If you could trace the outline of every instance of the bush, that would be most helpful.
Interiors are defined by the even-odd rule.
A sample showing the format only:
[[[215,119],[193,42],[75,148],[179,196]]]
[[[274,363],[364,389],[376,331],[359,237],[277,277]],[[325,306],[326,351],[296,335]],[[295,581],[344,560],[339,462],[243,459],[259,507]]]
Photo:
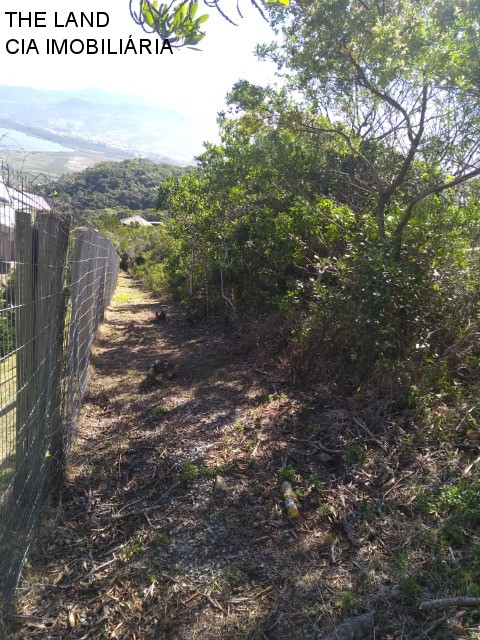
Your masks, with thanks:
[[[467,364],[471,369],[471,375],[477,376],[479,350],[474,340],[477,330],[474,321],[478,310],[480,276],[475,255],[465,241],[449,243],[448,250],[434,258],[428,253],[407,255],[400,261],[396,261],[368,242],[363,242],[354,238],[338,261],[324,261],[323,270],[335,275],[326,279],[318,278],[311,286],[311,299],[307,316],[301,330],[302,357],[308,358],[311,353],[331,364],[331,368],[342,366],[354,366],[364,375],[386,376],[407,387],[411,384],[440,385],[444,391],[452,387],[456,379],[465,380]]]
[[[15,348],[15,311],[4,306],[0,308],[0,357],[4,357],[10,354]]]
[[[132,267],[131,272],[134,277],[140,279],[147,287],[151,291],[156,295],[159,295],[167,290],[167,280],[163,264],[159,263],[150,264],[149,262],[144,262],[143,264]]]
[[[0,299],[0,357],[4,357],[13,351],[15,347],[15,312],[13,307],[15,303],[15,288],[14,284],[15,276],[15,272],[13,269],[9,274]]]

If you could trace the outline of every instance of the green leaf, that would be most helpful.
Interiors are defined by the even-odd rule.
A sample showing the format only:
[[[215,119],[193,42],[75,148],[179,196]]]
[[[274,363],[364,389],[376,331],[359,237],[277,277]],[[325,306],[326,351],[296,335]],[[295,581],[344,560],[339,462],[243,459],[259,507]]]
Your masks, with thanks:
[[[198,9],[198,1],[196,0],[190,4],[189,9],[189,14],[192,19],[194,18]]]
[[[203,38],[204,38],[205,34],[201,34],[194,36],[185,38],[185,44],[190,45],[198,44]]]
[[[180,26],[181,22],[182,19],[180,10],[176,9],[175,12],[172,24],[172,30],[175,31]]]

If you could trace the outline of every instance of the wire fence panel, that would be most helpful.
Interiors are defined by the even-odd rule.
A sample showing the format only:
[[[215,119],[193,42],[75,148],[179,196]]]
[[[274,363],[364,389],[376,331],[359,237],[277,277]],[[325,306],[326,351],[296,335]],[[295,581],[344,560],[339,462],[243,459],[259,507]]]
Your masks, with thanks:
[[[51,492],[61,481],[87,382],[90,351],[97,329],[113,294],[118,274],[118,259],[110,242],[97,231],[71,216],[59,213],[34,192],[34,186],[19,175],[5,171],[0,165],[0,612],[8,610],[19,578],[21,568]]]
[[[86,387],[89,356],[92,343],[96,330],[103,317],[107,305],[112,296],[118,269],[118,261],[112,245],[94,229],[84,227],[74,229],[73,259],[71,265],[71,302],[69,310],[69,327],[65,383],[64,423],[67,425],[65,446],[67,451],[70,446],[74,427]]]

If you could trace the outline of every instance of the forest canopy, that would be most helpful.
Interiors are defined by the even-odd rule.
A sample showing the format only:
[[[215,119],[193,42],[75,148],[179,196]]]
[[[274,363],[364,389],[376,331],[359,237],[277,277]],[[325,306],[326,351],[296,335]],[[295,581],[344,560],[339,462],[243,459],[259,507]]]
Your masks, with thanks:
[[[297,115],[298,125],[320,135],[329,135],[348,147],[362,170],[362,176],[353,181],[352,188],[366,196],[365,209],[370,209],[375,219],[379,244],[390,246],[397,259],[401,250],[405,228],[424,200],[480,175],[479,60],[478,56],[479,28],[478,4],[470,0],[454,3],[444,0],[436,1],[387,0],[383,3],[330,0],[304,2],[300,0],[292,3],[289,13],[278,11],[273,23],[282,30],[284,38],[281,45],[261,48],[263,57],[270,58],[289,73],[289,87],[301,94],[305,108]],[[370,176],[369,185],[362,182],[365,174]]]
[[[44,190],[45,195],[50,195],[52,189],[58,193],[58,203],[63,207],[68,207],[79,213],[83,213],[88,210],[92,211],[106,209],[129,210],[136,211],[152,209],[155,204],[158,187],[164,179],[174,176],[179,176],[185,169],[167,164],[157,164],[150,160],[142,158],[117,162],[113,161],[105,161],[80,172],[65,175],[53,185],[47,185]],[[131,214],[127,212],[124,217]]]

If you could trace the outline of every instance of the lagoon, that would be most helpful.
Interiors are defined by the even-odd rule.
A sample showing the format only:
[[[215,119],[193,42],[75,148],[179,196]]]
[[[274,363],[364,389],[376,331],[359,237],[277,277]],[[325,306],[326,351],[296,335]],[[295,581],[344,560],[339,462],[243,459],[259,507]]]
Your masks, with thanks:
[[[27,134],[16,130],[0,127],[0,150],[27,152],[72,152],[72,149],[48,140]]]

